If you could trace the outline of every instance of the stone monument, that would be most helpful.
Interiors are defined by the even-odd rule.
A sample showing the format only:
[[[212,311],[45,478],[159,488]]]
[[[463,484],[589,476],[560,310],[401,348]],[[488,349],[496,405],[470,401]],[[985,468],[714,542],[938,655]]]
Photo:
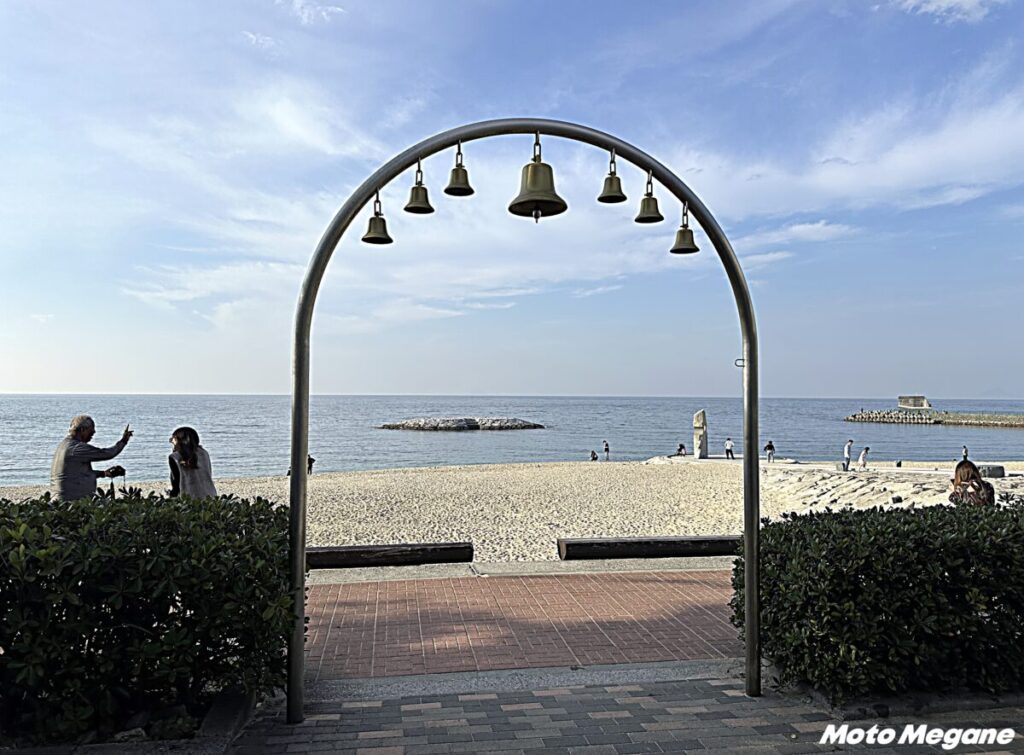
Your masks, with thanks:
[[[700,410],[694,415],[693,424],[694,433],[693,436],[693,444],[694,454],[697,459],[704,459],[708,458],[708,438],[706,416],[705,410]]]

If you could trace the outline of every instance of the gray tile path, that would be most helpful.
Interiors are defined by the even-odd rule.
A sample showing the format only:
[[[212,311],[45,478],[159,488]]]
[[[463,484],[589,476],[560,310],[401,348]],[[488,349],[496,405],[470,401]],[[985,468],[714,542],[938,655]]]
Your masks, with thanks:
[[[715,678],[597,686],[582,686],[409,696],[386,699],[351,699],[308,703],[306,722],[295,726],[286,725],[280,702],[262,711],[233,744],[232,753],[289,753],[326,752],[365,755],[424,755],[436,753],[503,753],[593,755],[625,755],[629,753],[804,753],[839,750],[836,745],[818,745],[823,729],[834,720],[804,699],[769,692],[759,699],[747,698],[737,678]],[[903,723],[929,723],[945,727],[1017,728],[1019,737],[1007,747],[960,747],[956,752],[1024,752],[1024,708],[1005,708],[992,710],[933,714],[912,719],[896,718],[866,723],[902,728]],[[884,753],[946,752],[940,748],[906,746],[849,748]]]

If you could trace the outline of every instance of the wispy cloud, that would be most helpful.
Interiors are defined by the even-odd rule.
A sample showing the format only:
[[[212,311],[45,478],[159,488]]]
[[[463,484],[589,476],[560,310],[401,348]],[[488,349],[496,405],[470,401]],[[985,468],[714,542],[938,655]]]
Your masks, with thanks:
[[[620,284],[610,285],[599,286],[591,288],[577,289],[570,294],[575,298],[583,298],[603,294],[622,289],[624,287]]]
[[[985,18],[991,10],[999,6],[1007,4],[1008,0],[896,0],[896,6],[902,10],[910,13],[932,15],[938,20],[947,23],[961,22],[976,23]]]
[[[50,313],[36,313],[34,314],[30,314],[30,318],[39,323],[44,325],[50,323],[54,318],[54,314]]]
[[[744,270],[750,271],[762,269],[768,266],[784,260],[792,258],[794,254],[788,251],[771,252],[744,256],[741,261]]]
[[[274,38],[257,32],[243,31],[242,33],[245,39],[254,47],[266,53],[273,53],[277,50],[278,44]]]
[[[333,16],[347,13],[345,9],[339,6],[322,4],[309,0],[276,0],[276,4],[286,6],[295,17],[304,25],[312,25],[318,23],[330,21]]]
[[[828,241],[849,236],[857,232],[856,228],[845,224],[833,223],[823,219],[815,222],[790,224],[774,229],[759,231],[742,237],[736,240],[735,245],[739,248],[753,248],[778,244]]]

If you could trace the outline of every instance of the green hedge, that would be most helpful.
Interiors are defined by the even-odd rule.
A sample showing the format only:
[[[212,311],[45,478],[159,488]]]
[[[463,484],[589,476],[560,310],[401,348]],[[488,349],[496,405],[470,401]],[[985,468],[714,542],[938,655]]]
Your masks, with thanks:
[[[783,683],[808,682],[837,704],[854,696],[915,690],[947,690],[966,687],[995,693],[1024,688],[1024,502],[1004,500],[1004,505],[825,511],[765,521],[761,533],[761,642],[764,657],[776,665]],[[743,629],[742,558],[733,570],[733,624]]]
[[[284,683],[286,639],[293,623],[288,584],[288,512],[262,499],[248,501],[227,497],[206,500],[172,499],[131,491],[123,497],[61,502],[45,498],[20,502],[0,500],[0,729],[6,737],[67,741],[87,731],[115,732],[136,712],[182,705],[197,713],[214,691],[235,686],[263,694]]]

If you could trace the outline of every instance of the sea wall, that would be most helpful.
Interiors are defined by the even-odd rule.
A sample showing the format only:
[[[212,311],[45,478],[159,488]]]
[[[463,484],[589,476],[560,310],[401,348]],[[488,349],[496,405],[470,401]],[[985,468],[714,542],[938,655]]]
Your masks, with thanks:
[[[899,424],[915,424],[932,425],[939,424],[952,425],[1024,428],[1024,414],[999,414],[952,412],[929,410],[920,410],[912,411],[895,409],[897,410],[877,410],[861,411],[846,417],[845,420],[851,422],[865,422]]]

